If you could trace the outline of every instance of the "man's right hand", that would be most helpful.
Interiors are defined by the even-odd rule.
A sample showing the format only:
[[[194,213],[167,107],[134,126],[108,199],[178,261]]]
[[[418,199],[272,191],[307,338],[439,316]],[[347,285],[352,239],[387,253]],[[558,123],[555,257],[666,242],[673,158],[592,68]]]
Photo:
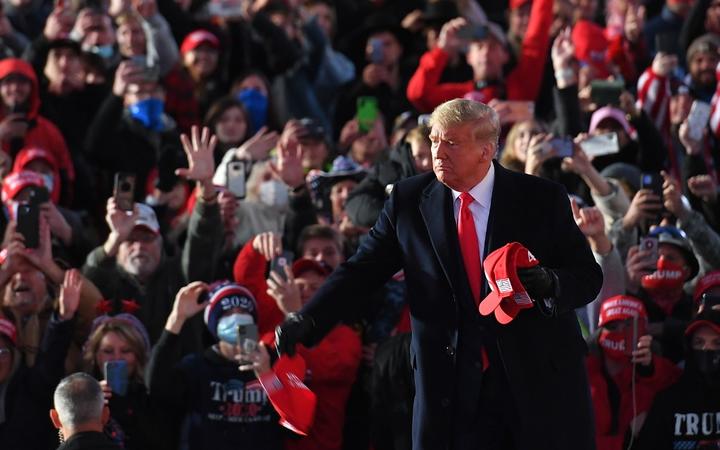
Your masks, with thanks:
[[[281,238],[278,234],[271,232],[265,232],[257,235],[253,240],[252,246],[254,250],[263,255],[267,262],[269,261],[282,253],[282,242]]]
[[[105,252],[109,256],[113,256],[116,254],[119,244],[127,240],[131,233],[138,215],[136,204],[133,211],[130,215],[125,211],[118,208],[114,197],[110,197],[107,202],[106,221],[110,229],[110,233],[104,245]]]
[[[640,226],[647,220],[651,220],[656,219],[662,208],[661,198],[655,194],[652,190],[646,189],[641,189],[635,195],[628,210],[623,219],[623,228],[627,230]]]
[[[300,313],[290,313],[286,318],[284,322],[276,328],[275,337],[277,351],[279,355],[284,355],[293,356],[296,352],[295,348],[298,343],[306,343],[310,338],[315,326],[313,319]]]

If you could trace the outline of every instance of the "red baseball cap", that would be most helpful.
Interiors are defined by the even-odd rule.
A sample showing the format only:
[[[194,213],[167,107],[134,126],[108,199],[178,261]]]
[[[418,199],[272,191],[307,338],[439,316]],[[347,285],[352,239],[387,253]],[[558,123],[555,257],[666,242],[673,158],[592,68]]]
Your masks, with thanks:
[[[272,371],[267,373],[260,377],[260,381],[268,396],[273,406],[280,416],[280,424],[298,434],[307,435],[313,423],[317,397],[301,380],[305,377],[306,369],[305,362],[301,356],[297,355],[290,357],[283,355],[277,361],[273,367]]]
[[[185,37],[181,45],[180,50],[181,54],[184,54],[195,49],[201,45],[207,45],[215,49],[220,49],[220,40],[212,33],[203,29],[199,29],[192,32]]]
[[[716,286],[720,286],[720,270],[715,270],[708,273],[698,280],[696,287],[694,291],[693,297],[696,303],[700,301],[702,294],[706,292],[709,289]]]
[[[580,61],[589,64],[596,72],[598,78],[607,78],[610,74],[607,65],[609,43],[605,35],[604,28],[592,22],[585,20],[580,20],[574,26],[572,30],[572,40],[575,46],[575,56]]]
[[[294,277],[298,277],[305,272],[312,271],[316,273],[321,276],[325,277],[329,275],[331,271],[328,267],[312,259],[306,258],[301,258],[292,263],[292,272]]]
[[[527,4],[531,4],[533,0],[509,0],[509,8],[510,10],[514,10],[519,8]]]
[[[44,181],[41,175],[35,172],[27,171],[21,171],[17,172],[14,172],[3,179],[2,194],[2,200],[4,204],[14,199],[17,194],[25,188],[30,186],[45,187]]]
[[[491,253],[485,260],[484,264],[485,274],[492,291],[480,304],[479,310],[482,315],[488,315],[494,312],[496,319],[500,324],[508,324],[515,318],[520,310],[532,307],[533,302],[521,282],[517,274],[517,269],[537,266],[539,262],[528,249],[518,242],[512,242]]]
[[[601,303],[599,318],[598,327],[602,327],[608,323],[613,321],[631,319],[635,317],[647,319],[647,314],[646,309],[642,301],[635,297],[627,295],[617,295],[606,299]]]

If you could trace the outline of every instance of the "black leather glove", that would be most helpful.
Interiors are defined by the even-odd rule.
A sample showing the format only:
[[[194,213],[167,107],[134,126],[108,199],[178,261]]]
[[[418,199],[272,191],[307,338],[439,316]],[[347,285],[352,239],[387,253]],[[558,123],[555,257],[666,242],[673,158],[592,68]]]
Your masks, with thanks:
[[[284,322],[277,327],[275,333],[276,348],[279,355],[285,354],[292,357],[295,353],[295,348],[298,343],[307,343],[311,337],[315,326],[314,321],[311,317],[296,313],[289,313]]]
[[[518,277],[528,293],[537,302],[556,296],[556,277],[553,272],[549,269],[538,265],[530,268],[522,268],[518,269]]]

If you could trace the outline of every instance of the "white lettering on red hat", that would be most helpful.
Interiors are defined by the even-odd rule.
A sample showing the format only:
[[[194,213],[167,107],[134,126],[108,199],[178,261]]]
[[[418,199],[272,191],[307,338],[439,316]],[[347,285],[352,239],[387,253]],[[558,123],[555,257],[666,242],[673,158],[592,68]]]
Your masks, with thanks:
[[[529,251],[527,252],[528,256],[528,262],[532,262],[537,261],[536,257]]]
[[[513,288],[511,282],[509,278],[503,278],[505,279],[500,279],[496,280],[496,283],[499,290],[502,293],[512,292]]]

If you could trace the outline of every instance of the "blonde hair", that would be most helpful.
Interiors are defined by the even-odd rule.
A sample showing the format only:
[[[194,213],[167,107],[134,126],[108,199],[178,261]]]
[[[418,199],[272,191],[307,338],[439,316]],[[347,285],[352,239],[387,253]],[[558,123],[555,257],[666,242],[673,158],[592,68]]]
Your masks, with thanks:
[[[135,356],[136,360],[136,364],[134,377],[142,383],[144,370],[146,364],[149,356],[146,349],[144,338],[140,333],[132,324],[120,319],[110,319],[99,326],[91,335],[85,345],[83,351],[83,358],[84,368],[87,373],[102,373],[103,368],[96,367],[96,357],[102,340],[107,334],[112,332],[117,334],[127,342]]]
[[[467,99],[454,99],[441,104],[436,107],[430,118],[430,127],[438,126],[446,129],[469,123],[475,123],[473,136],[476,140],[480,140],[492,143],[497,150],[500,131],[500,123],[499,118],[494,109],[483,103]]]
[[[430,132],[429,128],[425,125],[419,125],[408,132],[404,140],[409,143],[415,143],[419,145],[423,143],[430,145],[429,132]]]
[[[534,119],[531,119],[515,123],[509,131],[505,140],[504,147],[499,161],[502,166],[509,169],[520,172],[525,172],[525,163],[519,160],[515,154],[515,142],[519,137],[522,127],[528,124],[544,132],[546,131],[546,126],[541,122]]]

